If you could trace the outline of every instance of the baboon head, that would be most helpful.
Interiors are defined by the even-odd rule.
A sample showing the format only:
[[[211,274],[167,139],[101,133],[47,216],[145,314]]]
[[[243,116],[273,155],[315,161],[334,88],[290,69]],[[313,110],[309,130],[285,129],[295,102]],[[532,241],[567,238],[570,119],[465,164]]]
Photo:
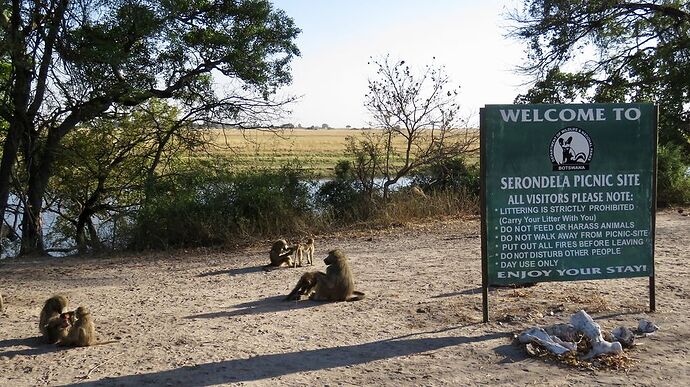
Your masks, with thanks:
[[[346,259],[345,255],[344,254],[341,250],[337,249],[335,250],[331,250],[328,255],[324,260],[325,265],[333,265],[338,263]]]
[[[82,319],[85,317],[89,316],[89,312],[87,308],[80,306],[75,311],[75,312],[77,319]]]

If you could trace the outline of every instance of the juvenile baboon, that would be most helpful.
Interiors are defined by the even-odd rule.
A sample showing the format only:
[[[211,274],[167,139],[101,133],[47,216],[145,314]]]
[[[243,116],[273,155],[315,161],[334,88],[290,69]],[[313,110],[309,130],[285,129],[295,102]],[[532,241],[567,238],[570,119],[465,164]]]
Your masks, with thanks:
[[[64,334],[63,321],[61,317],[64,308],[66,308],[68,304],[68,299],[62,295],[56,295],[46,300],[46,301],[40,314],[39,321],[39,329],[42,335],[47,339],[48,343],[54,343],[61,339]]]
[[[96,344],[96,335],[94,323],[88,310],[84,307],[80,306],[74,312],[74,316],[76,320],[70,328],[67,335],[60,340],[59,344],[70,346],[88,346]]]
[[[76,311],[68,311],[70,312],[65,312],[60,315],[60,317],[62,324],[63,328],[67,328],[73,325],[76,321]]]
[[[315,248],[314,245],[314,239],[309,237],[305,243],[298,241],[292,246],[295,251],[295,258],[293,262],[293,268],[298,266],[301,267],[303,266],[303,259],[306,254],[306,260],[309,265],[313,265],[313,256]]]
[[[303,247],[301,243],[302,242],[298,240],[290,247],[294,249],[295,258],[292,260],[291,265],[294,268],[298,267],[296,266],[302,267],[303,263]]]
[[[307,262],[309,265],[313,265],[313,255],[315,250],[315,246],[314,239],[312,238],[308,238],[306,242],[302,247],[303,247],[303,253],[306,254]]]
[[[288,300],[295,300],[299,299],[301,295],[309,295],[310,300],[319,301],[354,301],[364,299],[364,293],[354,290],[354,282],[347,258],[343,252],[337,249],[329,252],[328,256],[323,260],[327,266],[326,273],[320,272],[310,272],[306,273],[301,277],[296,286],[286,298]]]
[[[299,300],[302,295],[309,295],[315,287],[319,277],[325,278],[327,274],[319,271],[311,271],[303,274],[300,278],[297,284],[289,294],[286,298],[286,300]]]
[[[292,255],[295,249],[294,245],[289,248],[287,242],[283,239],[274,242],[269,253],[270,263],[266,266],[268,267],[272,266],[277,267],[286,266],[284,265],[291,266],[292,264]]]

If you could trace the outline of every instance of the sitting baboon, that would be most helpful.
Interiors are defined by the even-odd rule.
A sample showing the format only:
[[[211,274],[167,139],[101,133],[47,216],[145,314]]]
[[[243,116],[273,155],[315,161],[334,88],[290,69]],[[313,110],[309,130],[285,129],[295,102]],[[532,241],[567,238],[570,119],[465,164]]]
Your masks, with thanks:
[[[316,271],[305,273],[300,279],[295,287],[286,298],[288,300],[298,300],[303,295],[308,295],[311,300],[318,301],[354,301],[364,299],[364,293],[354,290],[354,282],[347,258],[343,252],[337,249],[329,252],[328,256],[323,260],[327,266],[326,273]]]
[[[66,334],[66,330],[64,326],[64,320],[61,316],[68,303],[68,299],[62,295],[56,295],[46,300],[46,301],[41,311],[39,319],[39,329],[41,333],[46,339],[48,343],[52,344],[57,342],[63,338]]]
[[[60,340],[58,344],[69,346],[88,346],[96,344],[96,333],[94,323],[88,310],[84,307],[80,306],[73,312],[75,316],[71,317],[66,313],[66,319],[70,320],[76,317],[76,321],[69,328],[67,335]]]
[[[291,267],[292,263],[292,255],[296,248],[293,246],[288,247],[287,242],[283,239],[277,241],[273,244],[271,249],[269,253],[270,262],[267,266],[281,267],[286,265]]]

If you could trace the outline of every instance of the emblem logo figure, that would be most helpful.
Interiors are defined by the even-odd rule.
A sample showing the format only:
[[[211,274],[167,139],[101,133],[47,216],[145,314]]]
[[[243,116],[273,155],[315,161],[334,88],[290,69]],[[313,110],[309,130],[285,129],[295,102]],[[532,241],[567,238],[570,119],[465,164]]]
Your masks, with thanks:
[[[589,165],[592,159],[593,149],[594,148],[590,137],[583,129],[576,127],[568,127],[557,132],[551,140],[549,153],[554,171],[564,171],[589,170]]]

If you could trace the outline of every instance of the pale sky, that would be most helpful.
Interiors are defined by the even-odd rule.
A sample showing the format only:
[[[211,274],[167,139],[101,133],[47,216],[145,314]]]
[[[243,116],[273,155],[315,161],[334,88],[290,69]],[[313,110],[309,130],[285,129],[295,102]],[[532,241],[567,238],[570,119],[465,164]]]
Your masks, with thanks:
[[[371,57],[381,58],[389,53],[392,60],[404,60],[415,69],[432,63],[432,57],[436,57],[435,63],[444,65],[454,85],[461,85],[459,101],[466,115],[475,116],[473,125],[477,125],[479,108],[487,104],[511,103],[517,94],[526,90],[525,79],[518,76],[514,70],[524,57],[524,45],[506,37],[506,12],[517,6],[518,2],[511,0],[355,0],[342,1],[321,0],[273,0],[275,7],[282,9],[291,17],[302,31],[296,41],[302,55],[292,62],[293,84],[282,91],[303,97],[291,107],[293,114],[284,121],[305,126],[327,124],[333,127],[357,127],[370,126],[371,119],[363,105],[368,79],[374,76],[375,66],[367,64]]]

